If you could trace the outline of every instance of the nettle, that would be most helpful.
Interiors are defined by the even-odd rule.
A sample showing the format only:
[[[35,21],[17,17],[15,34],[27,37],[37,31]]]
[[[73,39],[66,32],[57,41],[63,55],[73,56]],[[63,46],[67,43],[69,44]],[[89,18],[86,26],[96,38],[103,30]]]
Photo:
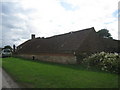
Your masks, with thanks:
[[[93,67],[99,68],[100,69],[104,71],[108,71],[116,73],[120,73],[119,71],[120,69],[120,56],[116,53],[111,53],[99,52],[101,53],[92,54],[92,55],[88,57],[83,59],[82,63],[86,65],[87,65],[88,68]]]

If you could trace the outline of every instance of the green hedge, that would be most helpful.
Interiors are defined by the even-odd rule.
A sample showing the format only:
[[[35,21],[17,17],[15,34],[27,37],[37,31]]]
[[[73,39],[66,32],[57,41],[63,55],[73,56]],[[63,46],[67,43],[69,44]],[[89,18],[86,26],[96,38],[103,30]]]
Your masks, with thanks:
[[[83,64],[87,66],[87,68],[95,67],[96,68],[100,69],[104,71],[107,71],[116,73],[120,73],[119,71],[120,69],[120,56],[116,53],[109,53],[102,52],[94,54],[93,54],[90,56],[85,58],[80,62]]]

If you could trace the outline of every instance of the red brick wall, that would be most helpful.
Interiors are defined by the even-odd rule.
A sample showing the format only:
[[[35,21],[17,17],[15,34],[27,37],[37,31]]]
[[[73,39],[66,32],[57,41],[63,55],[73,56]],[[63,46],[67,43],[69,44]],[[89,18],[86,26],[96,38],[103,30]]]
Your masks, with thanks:
[[[76,60],[76,56],[68,54],[20,54],[16,56],[29,59],[33,59],[33,55],[34,57],[34,59],[37,60],[44,61],[53,62],[67,64],[76,64],[77,63]]]

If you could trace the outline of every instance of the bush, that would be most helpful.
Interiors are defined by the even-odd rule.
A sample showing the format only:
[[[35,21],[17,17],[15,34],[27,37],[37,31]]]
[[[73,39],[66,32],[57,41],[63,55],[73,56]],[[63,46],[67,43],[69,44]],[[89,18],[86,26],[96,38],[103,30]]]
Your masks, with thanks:
[[[77,61],[78,64],[82,64],[83,63],[83,59],[89,56],[89,54],[87,53],[80,53],[76,55]]]
[[[108,53],[102,52],[100,53],[92,54],[92,55],[88,57],[83,59],[83,64],[87,66],[87,68],[94,67],[100,69],[104,71],[108,71],[116,73],[120,73],[119,71],[120,69],[120,56],[116,53]]]

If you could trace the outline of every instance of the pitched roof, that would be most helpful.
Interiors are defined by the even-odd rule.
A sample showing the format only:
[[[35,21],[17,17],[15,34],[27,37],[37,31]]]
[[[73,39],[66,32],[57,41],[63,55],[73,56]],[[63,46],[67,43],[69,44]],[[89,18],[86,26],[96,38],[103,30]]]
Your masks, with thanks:
[[[86,39],[90,32],[95,32],[94,28],[92,27],[93,28],[88,28],[86,29],[73,32],[71,32],[64,34],[54,36],[46,38],[37,38],[29,40],[18,46],[18,51],[16,52],[21,53],[45,53],[43,52],[48,53],[72,53],[78,49],[83,43],[84,40]]]

